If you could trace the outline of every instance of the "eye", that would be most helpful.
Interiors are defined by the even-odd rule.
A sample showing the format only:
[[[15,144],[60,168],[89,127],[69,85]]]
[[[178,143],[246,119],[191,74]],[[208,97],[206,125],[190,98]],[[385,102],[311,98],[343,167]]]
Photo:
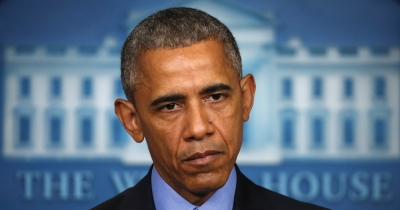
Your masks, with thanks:
[[[175,102],[171,102],[166,104],[160,106],[160,107],[157,108],[157,111],[164,113],[168,113],[175,112],[181,109],[182,108],[181,104]]]
[[[222,100],[227,96],[223,94],[211,94],[211,96],[210,94],[206,100],[212,102],[218,102]]]
[[[176,108],[177,106],[177,104],[175,103],[170,103],[166,105],[163,107],[167,110],[172,110]]]
[[[211,94],[211,99],[216,101],[217,100],[221,99],[222,95],[220,94],[213,94],[212,96]]]

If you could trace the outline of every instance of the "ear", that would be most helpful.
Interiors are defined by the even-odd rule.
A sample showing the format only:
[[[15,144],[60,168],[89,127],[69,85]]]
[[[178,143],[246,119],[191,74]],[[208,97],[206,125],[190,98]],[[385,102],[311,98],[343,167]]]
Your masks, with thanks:
[[[144,139],[144,135],[141,129],[140,122],[137,112],[133,104],[130,102],[126,100],[120,99],[116,99],[114,103],[115,113],[116,114],[123,125],[125,129],[136,142],[139,143],[143,141]]]
[[[243,114],[243,121],[247,121],[250,117],[250,112],[252,108],[254,100],[255,90],[256,90],[256,86],[254,78],[252,74],[248,74],[240,80],[241,94],[242,98]]]

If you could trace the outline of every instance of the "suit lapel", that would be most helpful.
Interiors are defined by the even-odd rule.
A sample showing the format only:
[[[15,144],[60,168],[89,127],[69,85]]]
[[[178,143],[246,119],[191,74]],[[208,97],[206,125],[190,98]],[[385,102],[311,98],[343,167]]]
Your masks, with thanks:
[[[261,188],[248,179],[239,169],[235,163],[235,167],[237,175],[237,183],[235,193],[233,210],[241,210],[254,209],[273,210],[274,208]]]
[[[151,166],[146,176],[133,187],[131,191],[128,192],[128,193],[122,201],[118,209],[119,210],[155,210],[154,200],[153,200],[151,184],[151,173],[153,166]]]

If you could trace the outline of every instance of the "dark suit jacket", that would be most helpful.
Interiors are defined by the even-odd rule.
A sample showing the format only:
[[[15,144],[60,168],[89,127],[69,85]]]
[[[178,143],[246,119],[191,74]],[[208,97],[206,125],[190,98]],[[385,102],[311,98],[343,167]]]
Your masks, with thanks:
[[[261,187],[255,184],[245,176],[244,176],[236,165],[237,183],[234,200],[233,210],[293,210],[297,209],[302,210],[320,210],[326,209],[312,204],[301,202]],[[93,208],[93,210],[155,210],[155,206],[152,194],[151,181],[151,174],[152,166],[147,175],[133,187],[129,188],[112,198]]]

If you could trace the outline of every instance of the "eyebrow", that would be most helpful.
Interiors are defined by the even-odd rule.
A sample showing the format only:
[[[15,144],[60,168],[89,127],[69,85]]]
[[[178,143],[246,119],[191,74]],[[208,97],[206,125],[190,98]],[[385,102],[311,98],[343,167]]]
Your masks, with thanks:
[[[205,95],[203,94],[208,94],[224,90],[226,91],[230,91],[233,89],[230,86],[222,83],[217,84],[213,85],[212,85],[205,88],[200,91],[200,94]]]
[[[153,101],[152,101],[150,105],[153,107],[155,107],[162,103],[176,101],[181,100],[186,98],[186,96],[181,94],[171,94],[167,95],[164,95],[159,97]],[[232,89],[231,87],[225,84],[221,83],[213,85],[212,85],[205,88],[200,91],[200,94],[203,95],[210,94],[215,92],[224,90],[227,91],[231,91]]]
[[[153,107],[157,106],[162,103],[167,102],[181,100],[185,98],[185,96],[180,94],[170,94],[172,95],[167,95],[161,96],[154,100],[150,105]]]

